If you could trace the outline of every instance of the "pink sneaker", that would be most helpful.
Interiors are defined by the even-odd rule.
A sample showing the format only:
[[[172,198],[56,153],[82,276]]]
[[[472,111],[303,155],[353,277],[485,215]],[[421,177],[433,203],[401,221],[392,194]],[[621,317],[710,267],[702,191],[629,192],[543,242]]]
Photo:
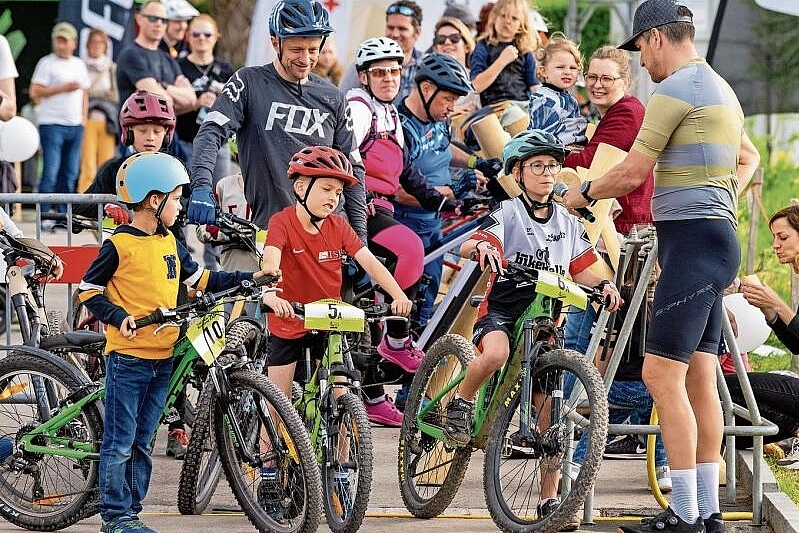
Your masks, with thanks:
[[[385,335],[377,348],[378,353],[387,360],[399,366],[404,370],[410,373],[415,373],[418,369],[421,362],[424,356],[424,352],[418,348],[410,337],[406,341],[402,349],[391,348]]]
[[[375,404],[371,404],[367,401],[364,402],[368,418],[371,422],[390,427],[401,427],[403,419],[403,413],[398,410],[389,396],[385,395],[384,399]]]

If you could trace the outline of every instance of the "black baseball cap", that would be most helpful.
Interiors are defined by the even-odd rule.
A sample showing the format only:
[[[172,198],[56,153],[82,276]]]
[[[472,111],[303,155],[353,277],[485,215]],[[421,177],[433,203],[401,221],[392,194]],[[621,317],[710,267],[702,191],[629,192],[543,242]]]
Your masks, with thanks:
[[[617,48],[630,51],[637,51],[634,42],[641,34],[653,28],[676,22],[685,22],[692,23],[692,16],[678,14],[678,8],[682,6],[688,8],[676,0],[646,0],[635,10],[632,35]]]

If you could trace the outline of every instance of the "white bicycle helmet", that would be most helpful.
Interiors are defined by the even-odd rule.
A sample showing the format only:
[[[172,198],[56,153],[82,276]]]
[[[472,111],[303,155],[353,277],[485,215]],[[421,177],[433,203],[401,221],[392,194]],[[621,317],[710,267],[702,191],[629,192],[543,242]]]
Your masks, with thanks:
[[[358,48],[355,63],[357,71],[365,70],[371,63],[379,60],[392,59],[397,60],[400,65],[404,62],[405,56],[399,44],[390,38],[384,37],[366,39]]]

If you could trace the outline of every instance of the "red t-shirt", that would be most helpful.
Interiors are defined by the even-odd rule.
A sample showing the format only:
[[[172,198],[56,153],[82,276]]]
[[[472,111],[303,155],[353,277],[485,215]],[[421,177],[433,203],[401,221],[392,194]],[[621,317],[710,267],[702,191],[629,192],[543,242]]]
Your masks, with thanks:
[[[275,214],[270,218],[265,246],[273,246],[281,250],[281,261],[282,281],[278,286],[284,290],[278,296],[291,302],[309,303],[324,298],[341,298],[342,271],[342,257],[353,256],[364,246],[344,217],[333,214],[327,217],[321,224],[321,234],[309,234],[302,226],[296,214],[295,206],[289,206]],[[284,339],[292,339],[302,337],[306,332],[301,321],[296,318],[281,318],[270,314],[268,321],[270,333]]]

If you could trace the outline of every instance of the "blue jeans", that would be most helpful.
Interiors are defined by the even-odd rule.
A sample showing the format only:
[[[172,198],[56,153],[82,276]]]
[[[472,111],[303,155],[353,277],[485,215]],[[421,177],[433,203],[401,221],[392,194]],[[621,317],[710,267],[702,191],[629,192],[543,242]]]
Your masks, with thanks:
[[[105,399],[104,435],[100,451],[99,480],[101,517],[106,522],[124,520],[138,515],[142,509],[142,501],[147,493],[152,469],[151,455],[153,436],[163,411],[174,359],[148,360],[113,352],[107,357],[107,369]]]
[[[404,211],[396,209],[395,214],[396,219],[414,231],[420,238],[426,250],[436,247],[442,242],[441,219],[437,217],[433,218],[414,218],[413,213],[403,216]],[[429,320],[433,313],[433,308],[438,292],[442,277],[444,260],[443,256],[425,264],[423,274],[429,276],[430,280],[426,287],[424,295],[424,302],[419,312],[419,325],[424,326]]]
[[[629,417],[631,424],[636,425],[649,423],[653,401],[646,387],[642,381],[614,381],[608,392],[608,401],[611,407],[609,411],[609,422],[613,424],[623,423]],[[657,435],[655,450],[655,462],[657,467],[669,465],[661,436]],[[583,464],[587,442],[587,434],[583,433],[573,455],[573,462]],[[612,436],[608,435],[608,442],[612,441]]]
[[[51,124],[40,124],[39,129],[43,168],[42,174],[38,189],[38,193],[74,193],[80,170],[80,157],[84,126],[67,126]],[[47,202],[41,205],[42,212],[49,212],[53,206]],[[60,204],[55,206],[59,212],[66,212],[66,205]]]

